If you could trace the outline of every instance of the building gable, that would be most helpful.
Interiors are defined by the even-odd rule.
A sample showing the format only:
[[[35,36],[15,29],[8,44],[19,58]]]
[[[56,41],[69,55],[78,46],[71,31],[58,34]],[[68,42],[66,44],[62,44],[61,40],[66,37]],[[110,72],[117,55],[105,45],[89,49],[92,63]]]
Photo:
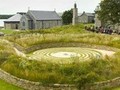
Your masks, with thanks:
[[[95,16],[94,13],[87,13],[83,12],[79,17],[79,23],[93,23],[94,21]]]

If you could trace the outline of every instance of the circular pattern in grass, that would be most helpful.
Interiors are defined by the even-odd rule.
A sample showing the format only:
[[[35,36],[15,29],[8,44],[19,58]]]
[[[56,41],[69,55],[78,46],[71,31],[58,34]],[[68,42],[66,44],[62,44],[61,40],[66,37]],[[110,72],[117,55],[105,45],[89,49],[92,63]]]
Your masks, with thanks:
[[[33,54],[28,58],[33,59],[41,61],[42,60],[56,62],[63,62],[61,63],[68,62],[72,62],[76,60],[83,61],[93,58],[98,58],[102,57],[102,53],[96,50],[88,48],[73,47],[63,47],[59,48],[53,48],[38,50],[34,52],[33,53]]]

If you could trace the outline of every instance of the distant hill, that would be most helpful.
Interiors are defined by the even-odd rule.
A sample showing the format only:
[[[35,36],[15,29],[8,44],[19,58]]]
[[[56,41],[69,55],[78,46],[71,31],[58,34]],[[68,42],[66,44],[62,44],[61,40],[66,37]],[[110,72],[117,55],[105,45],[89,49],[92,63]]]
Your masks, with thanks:
[[[11,17],[12,16],[14,15],[0,15],[0,19],[7,19]]]

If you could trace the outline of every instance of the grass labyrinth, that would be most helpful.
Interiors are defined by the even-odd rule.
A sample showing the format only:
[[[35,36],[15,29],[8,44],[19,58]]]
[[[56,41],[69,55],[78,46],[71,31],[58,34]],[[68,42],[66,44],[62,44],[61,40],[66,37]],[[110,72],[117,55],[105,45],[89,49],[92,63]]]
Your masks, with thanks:
[[[46,49],[38,50],[32,53],[29,58],[31,59],[38,60],[49,60],[53,62],[63,62],[61,63],[66,62],[72,62],[75,60],[72,58],[79,58],[80,61],[84,61],[92,58],[96,58],[98,59],[105,56],[102,55],[108,55],[108,51],[105,51],[107,52],[103,54],[102,51],[102,50],[93,49],[87,48],[73,47],[61,47],[59,48],[50,48]]]

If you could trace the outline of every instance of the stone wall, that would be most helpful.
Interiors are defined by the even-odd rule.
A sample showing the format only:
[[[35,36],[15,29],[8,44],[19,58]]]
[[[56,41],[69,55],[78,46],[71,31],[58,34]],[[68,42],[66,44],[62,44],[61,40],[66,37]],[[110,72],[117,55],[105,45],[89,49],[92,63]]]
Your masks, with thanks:
[[[120,77],[117,77],[117,78],[110,80],[101,82],[97,82],[88,86],[89,87],[85,87],[84,90],[103,90],[103,88],[107,88],[118,87],[120,86]]]
[[[8,73],[0,69],[0,79],[5,80],[5,81],[14,85],[22,88],[28,90],[77,90],[77,88],[73,85],[63,84],[59,84],[47,85],[45,86],[43,85],[39,82],[34,82],[22,79],[16,77],[12,75],[11,75]]]

